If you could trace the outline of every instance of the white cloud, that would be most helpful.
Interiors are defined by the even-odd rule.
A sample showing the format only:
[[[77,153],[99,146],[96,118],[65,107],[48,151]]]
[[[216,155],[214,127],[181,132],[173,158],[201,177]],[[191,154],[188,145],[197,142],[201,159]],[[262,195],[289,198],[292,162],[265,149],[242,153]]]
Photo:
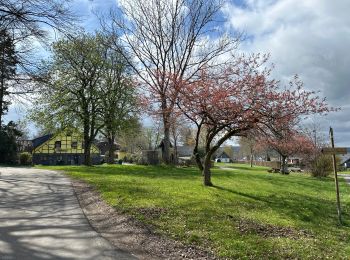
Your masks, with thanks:
[[[297,72],[305,84],[306,89],[321,90],[321,95],[327,97],[331,105],[343,108],[341,112],[332,114],[322,120],[325,130],[330,125],[334,126],[336,137],[340,145],[346,145],[350,147],[350,101],[350,53],[349,49],[350,43],[350,0],[305,0],[301,1],[291,0],[241,0],[235,2],[244,2],[240,5],[232,3],[227,4],[223,10],[228,19],[227,26],[235,30],[245,31],[249,37],[247,41],[242,44],[243,50],[252,52],[271,53],[271,60],[276,66],[274,76],[279,79],[288,79]],[[87,30],[92,31],[98,27],[98,19],[92,14],[92,10],[108,12],[109,7],[117,6],[118,0],[74,0],[72,8],[83,20],[83,25]],[[10,112],[7,119],[18,118],[15,114]]]
[[[350,107],[348,106],[350,98],[350,54],[349,50],[350,42],[350,1],[338,0],[331,1],[325,0],[306,0],[302,1],[288,0],[246,0],[243,5],[236,5],[232,3],[225,6],[224,12],[228,19],[228,25],[235,30],[243,31],[249,36],[247,41],[242,44],[243,49],[247,51],[267,53],[271,53],[271,60],[276,66],[274,76],[280,79],[290,78],[294,74],[299,74],[308,89],[321,91],[320,95],[327,97],[331,105],[342,108],[341,112],[331,114],[323,120],[325,128],[330,125],[334,126],[335,132],[339,132],[339,144],[350,146],[350,116]]]

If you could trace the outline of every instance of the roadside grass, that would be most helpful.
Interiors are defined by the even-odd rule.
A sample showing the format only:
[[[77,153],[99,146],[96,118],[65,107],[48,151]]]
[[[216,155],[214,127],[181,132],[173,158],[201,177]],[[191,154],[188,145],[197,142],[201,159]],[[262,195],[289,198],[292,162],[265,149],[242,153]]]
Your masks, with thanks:
[[[93,185],[108,203],[119,211],[132,216],[150,226],[157,232],[174,238],[189,244],[194,244],[214,251],[217,256],[230,259],[279,259],[283,258],[304,259],[347,259],[350,255],[350,187],[340,177],[341,201],[343,209],[344,226],[338,226],[335,202],[334,182],[332,178],[315,179],[306,174],[291,174],[287,176],[268,173],[264,167],[254,167],[238,164],[218,164],[232,169],[221,169],[216,166],[213,170],[214,187],[203,187],[201,176],[196,168],[178,168],[162,166],[117,165],[109,166],[105,165],[92,167],[76,166],[64,166],[40,167],[46,169],[63,170],[71,177],[84,180]]]

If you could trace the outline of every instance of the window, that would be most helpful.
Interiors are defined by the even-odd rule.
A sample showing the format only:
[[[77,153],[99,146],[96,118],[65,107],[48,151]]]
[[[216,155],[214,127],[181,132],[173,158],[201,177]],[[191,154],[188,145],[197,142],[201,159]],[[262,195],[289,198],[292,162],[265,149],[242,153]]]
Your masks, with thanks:
[[[72,141],[71,144],[71,148],[76,149],[77,149],[77,147],[78,143],[76,141]]]
[[[60,149],[61,147],[61,141],[56,141],[55,144],[55,149]]]

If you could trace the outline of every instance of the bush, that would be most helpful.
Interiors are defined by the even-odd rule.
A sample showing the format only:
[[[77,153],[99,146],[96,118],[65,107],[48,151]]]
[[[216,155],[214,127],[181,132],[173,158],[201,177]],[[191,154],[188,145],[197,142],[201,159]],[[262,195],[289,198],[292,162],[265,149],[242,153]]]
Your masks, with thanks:
[[[24,152],[20,154],[19,159],[21,165],[31,165],[32,161],[32,156],[31,154],[27,152]]]
[[[319,154],[314,160],[310,161],[309,166],[309,170],[311,173],[313,177],[325,177],[329,175],[333,170],[333,164],[332,157],[329,155]]]
[[[20,132],[16,129],[16,125],[12,122],[11,122],[7,125],[3,125],[1,130],[0,131],[0,163],[9,164],[16,164],[18,159],[17,152],[17,147],[16,138],[20,136]]]

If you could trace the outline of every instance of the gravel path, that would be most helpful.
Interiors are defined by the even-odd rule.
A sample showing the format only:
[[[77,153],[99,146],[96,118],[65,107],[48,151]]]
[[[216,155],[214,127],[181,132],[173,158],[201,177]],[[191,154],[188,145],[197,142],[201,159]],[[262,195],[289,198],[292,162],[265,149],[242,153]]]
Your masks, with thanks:
[[[139,259],[149,260],[164,259],[192,259],[201,260],[216,259],[210,251],[206,251],[193,246],[186,246],[176,241],[155,233],[151,228],[142,224],[130,217],[117,211],[106,203],[96,191],[89,185],[82,181],[72,179],[72,183],[82,208],[93,227],[105,238],[118,248],[131,252]],[[146,214],[147,210],[142,213]]]
[[[223,170],[231,170],[235,171],[238,169],[227,167],[220,167],[222,166],[218,167]]]

